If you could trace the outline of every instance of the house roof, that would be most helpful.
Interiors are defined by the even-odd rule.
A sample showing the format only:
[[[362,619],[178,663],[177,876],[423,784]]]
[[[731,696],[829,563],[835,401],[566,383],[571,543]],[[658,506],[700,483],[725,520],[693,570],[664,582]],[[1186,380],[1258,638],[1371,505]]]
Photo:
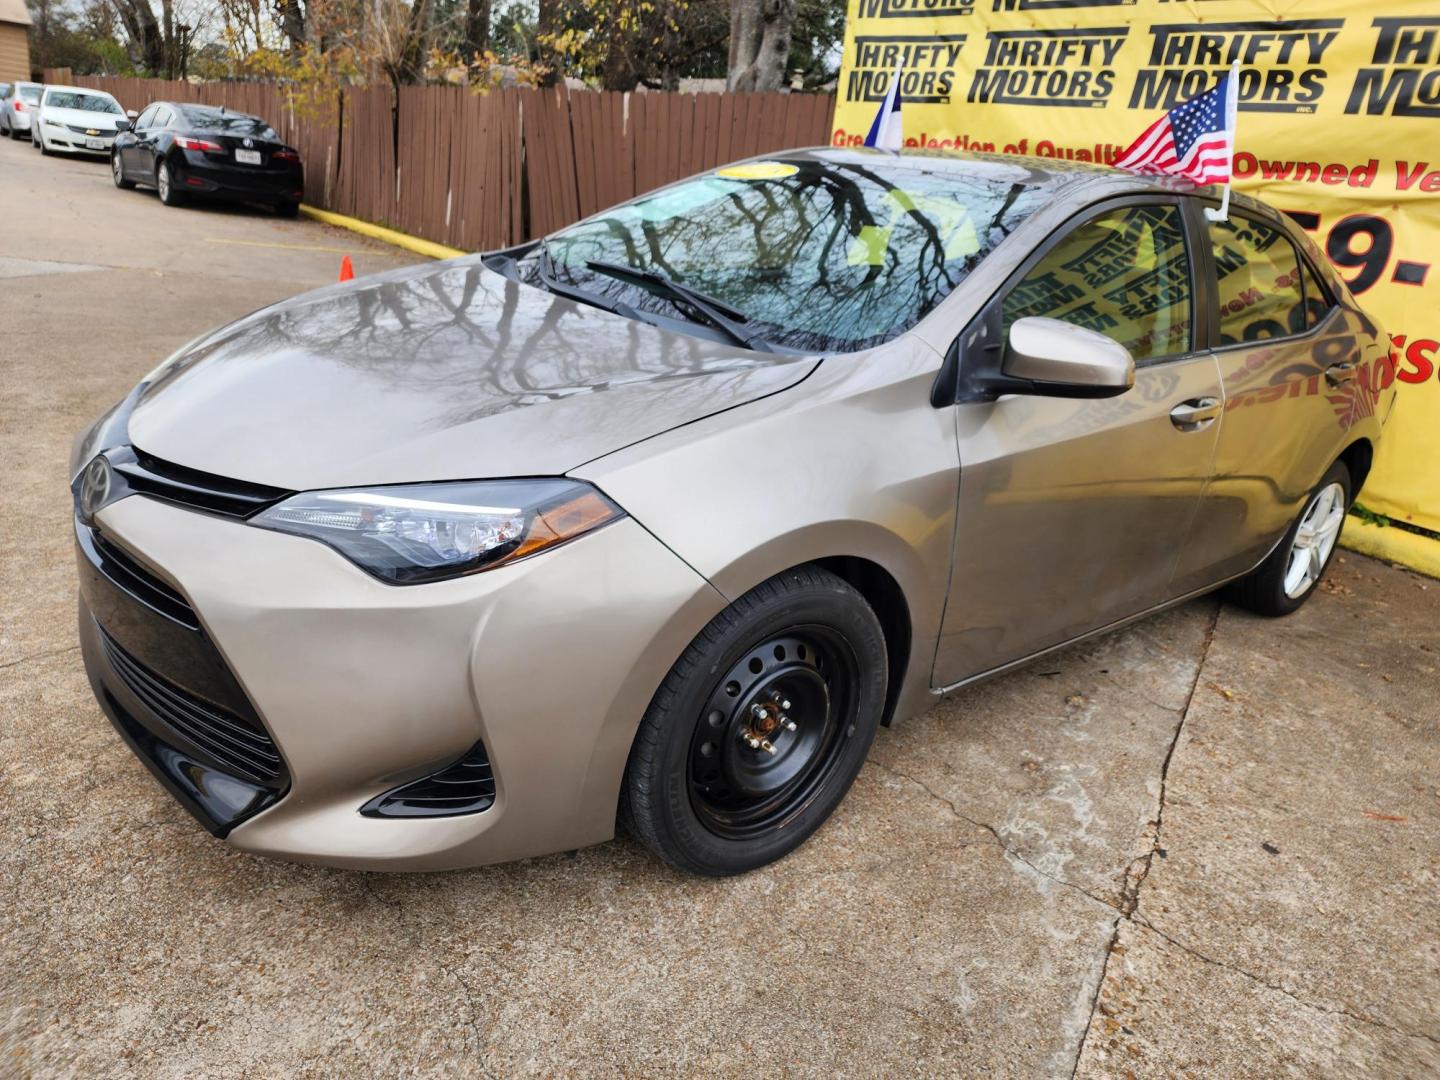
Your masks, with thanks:
[[[32,22],[26,7],[25,0],[0,0],[0,23],[10,23],[29,26]]]

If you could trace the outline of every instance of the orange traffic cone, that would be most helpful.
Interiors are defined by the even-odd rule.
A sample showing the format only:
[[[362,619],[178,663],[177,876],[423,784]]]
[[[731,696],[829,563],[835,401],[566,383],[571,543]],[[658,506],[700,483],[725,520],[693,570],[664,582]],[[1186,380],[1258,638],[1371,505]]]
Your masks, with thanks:
[[[355,276],[350,256],[346,255],[342,257],[339,274],[339,282],[344,282],[352,280]]]

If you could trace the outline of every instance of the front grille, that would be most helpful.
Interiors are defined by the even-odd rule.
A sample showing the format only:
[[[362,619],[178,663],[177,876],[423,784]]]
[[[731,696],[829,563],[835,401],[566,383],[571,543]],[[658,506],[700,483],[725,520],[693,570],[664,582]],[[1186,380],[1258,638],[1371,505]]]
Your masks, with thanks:
[[[108,130],[89,128],[73,125],[67,125],[69,130],[83,136],[92,137],[112,137],[117,133],[113,130]]]
[[[365,804],[361,809],[362,815],[376,817],[436,817],[478,813],[490,808],[494,804],[496,789],[493,774],[483,742],[477,743],[464,757],[440,771],[391,790]]]
[[[100,531],[80,525],[94,549],[97,567],[113,584],[150,609],[191,630],[200,630],[201,624],[193,609],[181,594],[142,565],[121,548],[107,539]]]
[[[246,518],[293,493],[283,489],[225,478],[160,460],[134,447],[109,454],[112,466],[132,491],[193,509],[237,519]]]
[[[106,658],[118,677],[136,698],[162,722],[220,770],[255,784],[275,787],[284,780],[284,765],[275,745],[264,729],[229,711],[201,699],[169,681],[140,662],[100,626],[99,634]]]

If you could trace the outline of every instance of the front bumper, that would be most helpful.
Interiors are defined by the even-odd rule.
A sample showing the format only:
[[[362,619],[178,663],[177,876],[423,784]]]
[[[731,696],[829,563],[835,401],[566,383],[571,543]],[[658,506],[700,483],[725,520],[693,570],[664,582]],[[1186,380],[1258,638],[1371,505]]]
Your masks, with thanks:
[[[626,518],[563,547],[503,568],[444,583],[399,588],[379,583],[322,544],[131,495],[100,510],[95,522],[105,535],[182,596],[282,758],[283,777],[221,832],[232,845],[252,852],[345,867],[387,870],[449,869],[572,849],[611,838],[623,770],[635,727],[671,663],[725,602],[717,591],[636,523]],[[361,815],[373,798],[458,760],[479,743],[487,749],[496,787],[494,804],[483,812],[450,817],[390,818]],[[99,633],[84,626],[91,613],[82,602],[82,642],[99,698],[120,701]],[[116,720],[127,740],[194,812],[196,799],[156,767],[154,749]],[[152,650],[146,663],[164,678],[166,659]]]
[[[109,154],[116,136],[114,131],[97,136],[87,136],[72,130],[67,126],[58,126],[46,123],[43,127],[43,139],[45,147],[51,151],[86,154]],[[99,143],[97,146],[89,146],[91,142]]]

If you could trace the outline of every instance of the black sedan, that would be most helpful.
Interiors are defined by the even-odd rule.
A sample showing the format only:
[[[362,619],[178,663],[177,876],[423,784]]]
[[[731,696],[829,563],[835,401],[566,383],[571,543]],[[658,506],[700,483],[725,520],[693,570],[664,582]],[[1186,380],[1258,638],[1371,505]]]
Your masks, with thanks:
[[[115,140],[110,158],[115,186],[128,190],[140,184],[156,187],[161,201],[168,206],[181,205],[192,196],[268,204],[283,216],[295,216],[303,195],[303,169],[298,151],[280,141],[274,129],[261,118],[212,106],[157,101],[144,110]]]

